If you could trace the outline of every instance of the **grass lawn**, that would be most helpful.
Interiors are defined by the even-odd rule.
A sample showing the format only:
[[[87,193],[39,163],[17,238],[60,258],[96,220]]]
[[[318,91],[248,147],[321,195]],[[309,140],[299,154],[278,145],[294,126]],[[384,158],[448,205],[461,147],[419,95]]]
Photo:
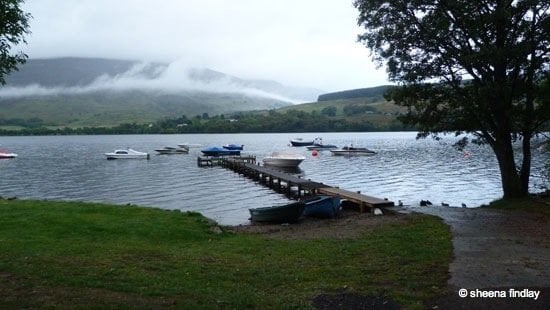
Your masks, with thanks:
[[[114,206],[87,203],[14,200],[0,200],[0,308],[88,308],[92,307],[153,308],[164,306],[180,308],[310,308],[312,298],[319,294],[347,292],[370,295],[384,294],[410,309],[422,308],[422,302],[445,293],[448,267],[452,254],[451,234],[448,227],[435,217],[420,215],[407,216],[403,222],[384,224],[359,237],[350,239],[278,240],[259,235],[232,233],[225,229],[219,234],[212,230],[212,223],[199,214],[129,206]]]

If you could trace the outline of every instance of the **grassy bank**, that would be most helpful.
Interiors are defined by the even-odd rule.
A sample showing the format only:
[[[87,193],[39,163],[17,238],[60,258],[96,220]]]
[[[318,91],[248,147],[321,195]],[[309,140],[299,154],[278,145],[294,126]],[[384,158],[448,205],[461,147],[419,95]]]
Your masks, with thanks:
[[[496,209],[511,210],[531,212],[547,215],[550,215],[550,197],[546,196],[545,197],[536,195],[533,195],[526,198],[518,199],[502,199],[491,202],[488,207]]]
[[[220,233],[214,232],[209,221],[197,213],[185,213],[138,207],[59,202],[0,200],[0,307],[68,307],[72,308],[105,307],[145,307],[172,306],[180,308],[294,308],[311,308],[311,299],[318,294],[348,292],[371,295],[384,294],[410,308],[420,308],[423,301],[445,292],[448,266],[451,258],[451,237],[448,227],[435,217],[416,215],[406,217],[404,221],[381,225],[367,234],[352,239],[277,240],[255,235],[230,233],[225,229]]]

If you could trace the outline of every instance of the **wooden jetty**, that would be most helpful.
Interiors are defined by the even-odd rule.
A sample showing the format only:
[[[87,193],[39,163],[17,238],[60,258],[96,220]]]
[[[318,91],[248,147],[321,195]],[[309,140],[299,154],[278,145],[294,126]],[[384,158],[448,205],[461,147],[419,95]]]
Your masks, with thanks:
[[[362,212],[376,208],[393,207],[394,202],[369,196],[363,194],[334,187],[280,171],[278,169],[262,166],[253,162],[247,162],[237,158],[225,158],[219,163],[224,167],[257,181],[262,184],[280,193],[285,193],[288,197],[297,199],[304,197],[320,194],[334,196],[338,195],[341,199],[345,199],[357,205]]]
[[[241,162],[250,163],[254,164],[256,161],[256,157],[254,156],[248,155],[250,156],[198,156],[197,161],[197,165],[200,167],[209,167],[217,165],[222,165],[223,161],[228,159],[232,159],[237,160]]]

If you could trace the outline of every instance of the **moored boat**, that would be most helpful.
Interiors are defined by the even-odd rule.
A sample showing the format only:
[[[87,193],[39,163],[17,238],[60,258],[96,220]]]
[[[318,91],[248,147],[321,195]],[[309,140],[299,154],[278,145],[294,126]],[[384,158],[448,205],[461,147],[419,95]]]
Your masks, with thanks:
[[[337,214],[340,209],[340,196],[333,196],[321,195],[323,196],[318,196],[305,200],[304,199],[305,204],[304,213],[305,216],[309,216],[323,218],[334,218]]]
[[[302,215],[304,210],[305,204],[303,201],[299,201],[288,204],[268,207],[248,209],[251,215],[251,221],[256,222],[290,223],[297,222]]]
[[[301,138],[293,138],[295,139],[291,139],[290,142],[292,146],[307,146],[312,145],[314,144],[314,140],[305,140]]]
[[[297,167],[304,159],[305,161],[305,156],[299,154],[287,152],[274,152],[269,156],[263,158],[264,164],[268,166],[281,167]]]
[[[207,156],[216,156],[214,157],[223,156],[240,155],[241,150],[232,150],[226,149],[222,147],[218,147],[214,146],[215,147],[210,147],[202,149],[201,150],[202,153]]]
[[[326,144],[324,143],[322,138],[321,137],[317,137],[314,141],[313,145],[312,145],[305,147],[309,150],[315,150],[319,151],[326,150],[335,149],[339,148],[335,145],[331,144]]]
[[[109,159],[148,159],[150,158],[149,154],[145,152],[140,152],[130,148],[126,149],[122,149],[113,151],[115,152],[105,153],[105,156]]]
[[[189,152],[190,151],[186,148],[178,147],[179,148],[173,147],[168,147],[168,146],[161,149],[155,149],[155,150],[159,155],[163,155],[182,154],[188,154]]]
[[[4,159],[15,158],[18,156],[16,153],[11,153],[7,151],[3,150],[0,150],[0,159]]]
[[[229,150],[242,150],[244,149],[244,145],[232,144],[225,144],[227,145],[223,145],[222,147]]]
[[[192,143],[183,143],[181,144],[176,145],[181,148],[189,149],[192,148],[199,148],[204,146],[202,144]]]
[[[348,147],[346,146],[341,149],[334,150],[330,150],[330,152],[334,155],[355,156],[363,156],[374,155],[377,153],[376,152],[366,148],[362,147]]]

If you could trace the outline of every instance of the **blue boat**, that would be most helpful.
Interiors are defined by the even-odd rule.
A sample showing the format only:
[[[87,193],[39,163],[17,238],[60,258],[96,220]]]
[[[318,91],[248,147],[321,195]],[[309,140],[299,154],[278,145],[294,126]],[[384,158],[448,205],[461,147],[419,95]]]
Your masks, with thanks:
[[[225,156],[236,155],[240,155],[240,150],[231,150],[220,147],[209,147],[207,148],[201,150],[201,151],[204,155],[209,156]]]
[[[225,149],[232,150],[243,150],[244,146],[245,145],[229,144],[225,144],[227,145],[223,145],[224,150]]]
[[[323,218],[334,218],[337,214],[340,208],[340,196],[329,196],[323,195],[321,196],[317,196],[313,198],[305,200],[303,201],[305,202],[304,215],[307,216]]]

